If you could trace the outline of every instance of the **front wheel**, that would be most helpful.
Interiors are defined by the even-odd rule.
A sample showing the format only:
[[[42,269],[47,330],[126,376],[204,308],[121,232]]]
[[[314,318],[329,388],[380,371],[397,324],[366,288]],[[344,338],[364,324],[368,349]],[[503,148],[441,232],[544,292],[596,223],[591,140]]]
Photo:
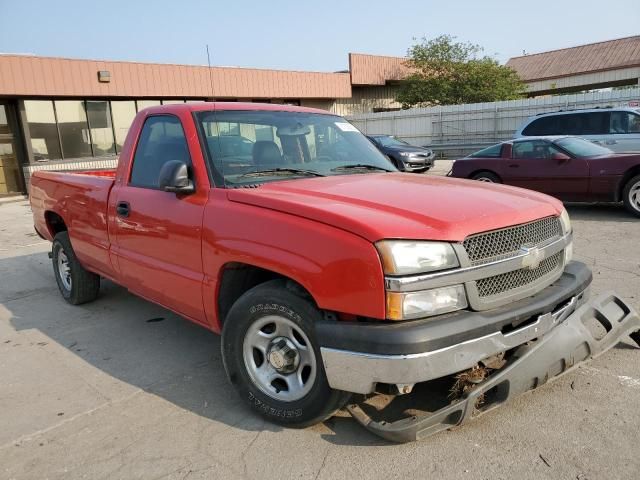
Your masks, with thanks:
[[[625,185],[623,192],[623,200],[624,204],[628,211],[629,211],[635,215],[640,217],[640,175],[637,175],[629,180]]]
[[[306,426],[325,420],[345,404],[350,394],[330,389],[324,370],[319,346],[315,338],[314,322],[322,319],[318,309],[284,281],[276,280],[256,286],[241,296],[232,307],[225,321],[222,336],[222,355],[228,378],[252,409],[273,422],[291,426]]]

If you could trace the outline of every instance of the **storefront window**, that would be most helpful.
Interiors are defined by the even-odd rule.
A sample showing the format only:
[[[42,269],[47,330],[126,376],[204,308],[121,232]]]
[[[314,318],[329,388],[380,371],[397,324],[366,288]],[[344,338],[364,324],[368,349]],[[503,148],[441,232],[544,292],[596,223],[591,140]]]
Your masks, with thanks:
[[[112,101],[111,106],[116,145],[118,153],[120,152],[124,144],[126,136],[136,114],[136,106],[134,101]]]
[[[64,101],[55,101],[55,105],[62,146],[62,151],[65,158],[76,158],[92,156],[92,152],[84,101],[66,100]]]
[[[34,161],[42,161],[58,159],[62,158],[60,148],[60,144],[55,120],[55,116],[52,101],[28,100],[24,102],[33,155]]]
[[[137,110],[139,111],[145,108],[151,107],[154,106],[160,106],[161,104],[160,100],[137,100]]]
[[[10,134],[11,132],[9,126],[6,110],[5,109],[5,105],[0,104],[0,134]]]
[[[115,155],[114,140],[109,102],[105,101],[86,101],[86,107],[90,130],[94,156]]]

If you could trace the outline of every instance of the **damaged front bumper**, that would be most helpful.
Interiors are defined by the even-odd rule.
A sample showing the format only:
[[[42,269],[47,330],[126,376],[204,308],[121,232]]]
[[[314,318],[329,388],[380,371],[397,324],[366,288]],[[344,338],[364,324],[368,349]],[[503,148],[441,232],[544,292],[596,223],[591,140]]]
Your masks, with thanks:
[[[375,420],[357,403],[347,407],[352,416],[370,431],[386,439],[397,442],[415,441],[435,433],[464,423],[503,404],[515,396],[534,389],[575,368],[578,364],[603,353],[628,335],[640,346],[640,317],[631,307],[613,293],[606,293],[583,304],[570,314],[554,312],[556,318],[547,332],[515,348],[506,365],[466,392],[463,397],[432,413],[418,416],[414,415],[391,422]],[[578,303],[575,296],[571,301]],[[458,360],[451,358],[452,363]]]
[[[549,331],[568,317],[588,298],[588,291],[584,291],[575,296],[555,311],[540,315],[534,321],[507,333],[498,330],[490,334],[438,349],[414,354],[394,355],[380,355],[321,347],[321,351],[330,386],[335,389],[364,394],[373,392],[378,384],[410,385],[438,378],[471,368],[483,360],[519,346],[537,338]]]

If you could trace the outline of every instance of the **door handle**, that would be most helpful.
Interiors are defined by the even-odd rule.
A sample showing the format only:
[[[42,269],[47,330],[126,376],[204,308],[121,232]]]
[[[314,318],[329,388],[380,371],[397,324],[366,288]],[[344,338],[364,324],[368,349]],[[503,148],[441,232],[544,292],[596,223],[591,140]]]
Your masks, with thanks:
[[[509,164],[508,166],[511,168],[519,168],[520,165],[518,164]]]
[[[123,217],[128,217],[130,213],[130,206],[128,202],[123,201],[119,201],[116,206],[116,212],[118,216]]]

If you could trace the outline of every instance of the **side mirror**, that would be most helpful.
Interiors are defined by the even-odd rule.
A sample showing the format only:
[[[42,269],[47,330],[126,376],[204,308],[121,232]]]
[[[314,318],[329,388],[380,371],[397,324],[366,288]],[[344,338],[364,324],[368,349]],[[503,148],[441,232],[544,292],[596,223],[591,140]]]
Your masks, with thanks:
[[[569,155],[559,152],[557,152],[552,154],[552,159],[558,162],[559,163],[564,163],[568,162],[571,158]]]
[[[187,166],[183,161],[177,160],[172,160],[165,163],[162,167],[159,174],[158,185],[160,189],[168,192],[172,192],[180,194],[189,194],[194,192],[195,190],[193,183],[189,177],[189,170]]]

